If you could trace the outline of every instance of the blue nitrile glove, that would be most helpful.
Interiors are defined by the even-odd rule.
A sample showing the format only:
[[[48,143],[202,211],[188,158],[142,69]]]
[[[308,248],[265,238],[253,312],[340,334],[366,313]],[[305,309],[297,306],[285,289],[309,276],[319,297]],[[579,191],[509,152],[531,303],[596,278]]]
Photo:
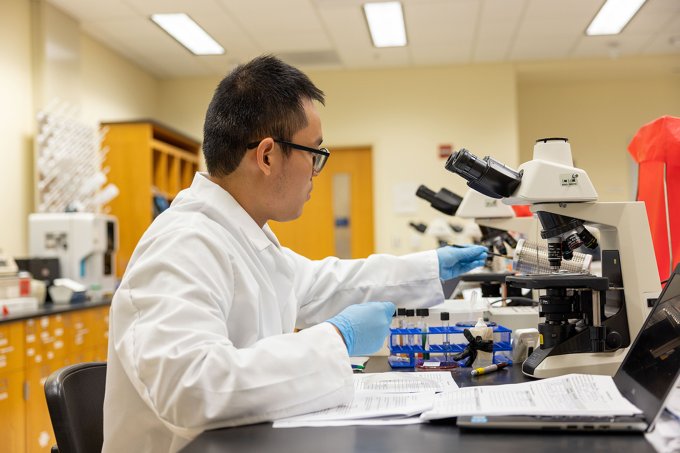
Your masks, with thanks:
[[[436,250],[439,260],[439,272],[441,280],[448,280],[456,277],[473,269],[484,265],[487,258],[487,248],[483,246],[471,245],[470,246],[459,248],[451,246],[445,246]]]
[[[334,317],[327,321],[335,326],[342,334],[350,356],[359,356],[374,353],[381,348],[389,331],[396,305],[390,302],[367,302],[349,306]]]

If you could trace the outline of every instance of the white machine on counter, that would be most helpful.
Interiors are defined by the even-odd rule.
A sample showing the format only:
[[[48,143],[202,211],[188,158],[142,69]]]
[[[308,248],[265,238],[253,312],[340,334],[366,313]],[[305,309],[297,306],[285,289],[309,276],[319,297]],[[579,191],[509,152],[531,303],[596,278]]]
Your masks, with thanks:
[[[118,249],[118,227],[116,217],[103,214],[72,212],[74,213],[37,213],[29,215],[29,254],[35,257],[59,257],[62,276],[79,282],[92,292],[112,293],[116,285],[115,266],[115,254]]]
[[[505,280],[511,285],[539,290],[545,293],[540,297],[541,317],[546,320],[538,325],[543,342],[523,364],[523,373],[540,378],[576,373],[614,375],[649,312],[650,304],[661,290],[644,202],[596,202],[598,196],[586,172],[573,166],[570,146],[565,138],[539,139],[534,148],[534,158],[515,171],[487,156],[481,160],[464,149],[454,153],[445,164],[447,169],[464,177],[470,187],[494,198],[503,198],[506,204],[530,204],[542,225],[541,237],[547,241],[550,273],[509,277]],[[602,254],[602,277],[581,273],[568,273],[559,270],[561,261],[571,259],[574,249],[582,245],[594,249],[599,244],[586,225],[599,229]]]

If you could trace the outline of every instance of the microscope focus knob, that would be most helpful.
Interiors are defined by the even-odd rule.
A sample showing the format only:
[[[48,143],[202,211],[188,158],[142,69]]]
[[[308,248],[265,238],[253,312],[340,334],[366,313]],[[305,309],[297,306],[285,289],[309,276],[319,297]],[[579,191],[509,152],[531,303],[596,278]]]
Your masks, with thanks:
[[[607,347],[611,349],[617,349],[621,347],[623,340],[622,342],[622,337],[620,333],[616,331],[610,331],[606,336],[605,342]]]

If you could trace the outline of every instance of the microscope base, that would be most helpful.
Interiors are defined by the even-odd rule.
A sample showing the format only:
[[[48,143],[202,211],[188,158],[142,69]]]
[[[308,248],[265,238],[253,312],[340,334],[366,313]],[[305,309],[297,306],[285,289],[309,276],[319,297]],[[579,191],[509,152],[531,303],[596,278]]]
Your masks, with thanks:
[[[551,356],[546,357],[531,373],[527,372],[523,366],[523,373],[528,376],[541,379],[565,375],[570,373],[605,375],[614,376],[625,356],[629,348],[623,348],[612,352],[588,353],[575,353]]]

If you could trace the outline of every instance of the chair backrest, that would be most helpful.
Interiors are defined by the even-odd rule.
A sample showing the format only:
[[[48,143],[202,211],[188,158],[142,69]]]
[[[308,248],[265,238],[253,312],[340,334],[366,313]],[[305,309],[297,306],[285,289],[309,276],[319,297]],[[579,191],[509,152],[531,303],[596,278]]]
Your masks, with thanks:
[[[59,453],[82,453],[101,452],[103,441],[103,407],[105,390],[106,370],[106,362],[92,362],[71,365],[56,371],[49,376],[45,383],[45,394]]]

